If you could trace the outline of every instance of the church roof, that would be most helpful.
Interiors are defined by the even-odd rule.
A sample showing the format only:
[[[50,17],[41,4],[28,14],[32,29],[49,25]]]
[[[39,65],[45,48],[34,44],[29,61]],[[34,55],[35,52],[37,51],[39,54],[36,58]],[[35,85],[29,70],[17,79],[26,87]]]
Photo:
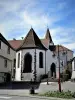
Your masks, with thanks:
[[[14,50],[15,50],[10,44],[4,37],[0,32],[0,41],[1,41]]]
[[[45,39],[49,40],[50,43],[54,42],[52,40],[52,39],[49,29],[50,28],[47,28],[46,35],[45,34]]]
[[[44,49],[48,48],[49,42],[49,38],[51,42],[52,40],[50,33],[48,28],[46,34],[46,35],[44,39],[39,39],[34,30],[31,28],[26,37],[22,40],[10,40],[8,41],[11,46],[15,49],[17,50],[19,47],[19,49],[26,48],[39,48]],[[64,51],[66,50],[67,52],[67,50],[71,51],[73,51],[61,45],[59,45],[59,51],[65,50]],[[58,52],[58,45],[56,45],[56,49],[55,52]]]
[[[24,39],[21,45],[17,50],[28,48],[33,48],[46,49],[38,37],[33,29],[34,28],[31,28],[27,35]]]

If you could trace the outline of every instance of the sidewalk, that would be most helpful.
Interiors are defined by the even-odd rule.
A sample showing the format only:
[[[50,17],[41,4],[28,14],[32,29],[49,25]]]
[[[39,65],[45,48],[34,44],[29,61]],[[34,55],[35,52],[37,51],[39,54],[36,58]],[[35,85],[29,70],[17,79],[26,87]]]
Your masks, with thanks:
[[[50,100],[50,99],[53,100],[69,100],[67,99],[63,99],[50,97],[43,97],[30,95],[30,93],[29,89],[0,89],[0,95],[4,95],[17,96],[26,96],[36,98],[43,98],[44,99],[45,98],[45,100],[47,99]],[[46,83],[46,82],[42,83],[41,83],[38,89],[35,90],[35,93],[40,93],[38,94],[43,93],[50,91],[54,91],[58,90],[58,85],[59,84],[50,82],[48,86]],[[75,91],[75,83],[67,82],[66,82],[62,84],[62,90],[63,88],[66,92],[69,88],[69,90],[74,91]],[[75,97],[74,99],[68,99],[70,100],[75,100]]]
[[[4,91],[3,93],[0,93],[0,95],[4,95],[15,96],[24,97],[37,98],[45,100],[75,100],[75,98],[73,99],[65,99],[61,98],[51,97],[40,96],[32,95],[28,93],[23,92],[25,91],[22,92],[21,90],[21,93],[17,90],[18,91],[14,90],[14,92],[13,90],[9,90],[9,92],[6,91],[8,90]],[[11,91],[12,91],[13,91],[12,93]],[[25,93],[25,94],[24,95],[24,93]]]

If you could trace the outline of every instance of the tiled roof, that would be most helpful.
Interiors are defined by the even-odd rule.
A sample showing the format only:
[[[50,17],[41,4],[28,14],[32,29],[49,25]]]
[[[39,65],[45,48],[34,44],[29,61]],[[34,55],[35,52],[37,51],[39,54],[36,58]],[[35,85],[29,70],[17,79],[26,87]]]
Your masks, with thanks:
[[[40,40],[33,29],[34,28],[31,28],[27,35],[24,39],[21,45],[18,49],[18,50],[28,48],[34,48],[47,49],[45,47]]]
[[[15,50],[11,44],[10,46],[10,44],[4,37],[0,32],[0,40],[7,45],[14,50]]]
[[[22,40],[11,40],[7,41],[9,42],[11,46],[15,49],[18,49],[22,43],[24,41]]]
[[[13,48],[18,49],[22,43],[24,41],[22,40],[11,40],[9,41],[8,41]],[[42,44],[47,48],[48,46],[48,40],[46,39],[41,39]],[[61,50],[65,51],[66,50],[73,51],[61,45],[59,45],[59,51],[63,51]],[[56,51],[54,52],[58,52],[58,45],[56,45]]]

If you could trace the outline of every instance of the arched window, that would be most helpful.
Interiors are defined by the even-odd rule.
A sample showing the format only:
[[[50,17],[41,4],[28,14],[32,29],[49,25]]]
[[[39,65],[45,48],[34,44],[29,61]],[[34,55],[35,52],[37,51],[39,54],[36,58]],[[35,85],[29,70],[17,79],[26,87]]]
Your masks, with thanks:
[[[31,73],[32,69],[32,57],[28,52],[24,57],[24,66],[23,73]]]
[[[43,53],[41,51],[39,54],[39,68],[43,68]]]
[[[18,53],[18,69],[20,66],[20,53]]]

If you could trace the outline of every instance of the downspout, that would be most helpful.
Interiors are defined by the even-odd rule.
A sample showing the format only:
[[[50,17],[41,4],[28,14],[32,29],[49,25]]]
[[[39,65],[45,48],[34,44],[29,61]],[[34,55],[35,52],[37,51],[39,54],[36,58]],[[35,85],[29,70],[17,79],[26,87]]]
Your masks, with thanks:
[[[36,50],[35,48],[34,60],[34,74],[33,72],[34,76],[34,81],[36,81]]]

